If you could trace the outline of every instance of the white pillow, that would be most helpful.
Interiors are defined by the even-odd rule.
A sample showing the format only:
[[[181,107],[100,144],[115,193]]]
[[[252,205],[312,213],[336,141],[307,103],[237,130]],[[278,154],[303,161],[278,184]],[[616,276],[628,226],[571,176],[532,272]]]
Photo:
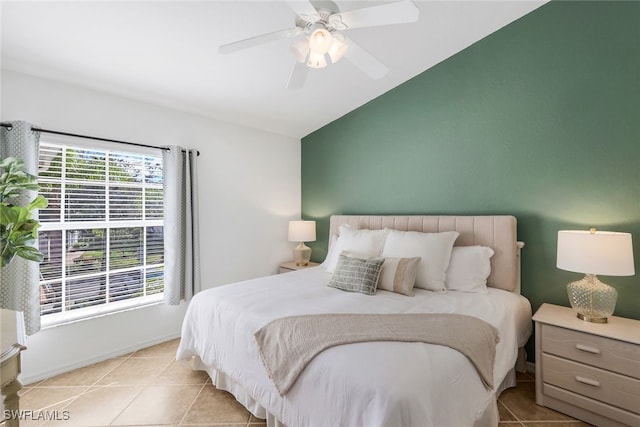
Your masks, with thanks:
[[[446,273],[450,260],[453,244],[460,233],[453,231],[438,233],[426,233],[411,231],[388,230],[388,235],[386,239],[382,253],[382,257],[402,258],[421,257],[416,276],[415,287],[436,291],[446,291],[445,284]]]
[[[482,246],[463,246],[459,247],[454,247],[452,251],[450,264],[447,271],[446,282],[446,286],[447,290],[467,292],[488,293],[486,283],[491,270],[490,260],[494,253],[491,248]]]
[[[334,271],[338,261],[339,254],[345,251],[356,253],[363,258],[380,256],[387,234],[387,230],[369,230],[367,229],[357,230],[346,224],[339,226],[339,235],[335,243],[331,245],[326,258],[322,265],[329,273]]]
[[[337,261],[338,256],[335,251],[336,249],[336,244],[338,237],[336,234],[330,236],[330,237],[327,254],[324,261],[320,265],[328,271],[329,271],[328,265],[330,261],[336,259]]]

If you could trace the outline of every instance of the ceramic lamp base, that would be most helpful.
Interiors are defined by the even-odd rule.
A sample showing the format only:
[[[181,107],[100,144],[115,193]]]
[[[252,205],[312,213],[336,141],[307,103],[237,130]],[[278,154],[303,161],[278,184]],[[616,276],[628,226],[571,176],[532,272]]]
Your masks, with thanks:
[[[587,274],[583,279],[567,285],[567,291],[570,303],[572,307],[577,313],[577,317],[585,321],[597,323],[607,323],[607,318],[613,314],[617,299],[617,291],[612,287],[601,282],[595,275]]]
[[[302,242],[293,250],[293,257],[294,261],[297,266],[305,266],[309,263],[311,256],[312,250]]]

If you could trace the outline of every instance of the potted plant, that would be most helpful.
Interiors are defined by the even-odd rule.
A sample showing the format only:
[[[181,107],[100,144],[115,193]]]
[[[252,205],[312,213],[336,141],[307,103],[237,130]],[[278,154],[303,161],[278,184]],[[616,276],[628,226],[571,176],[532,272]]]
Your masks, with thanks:
[[[32,210],[47,207],[47,200],[40,194],[25,206],[14,204],[23,192],[29,190],[38,190],[37,177],[24,171],[24,163],[20,160],[13,157],[8,157],[0,161],[0,268],[5,268],[17,256],[32,261],[41,262],[45,256],[33,245],[37,237],[37,231],[40,226],[39,222],[32,218]]]

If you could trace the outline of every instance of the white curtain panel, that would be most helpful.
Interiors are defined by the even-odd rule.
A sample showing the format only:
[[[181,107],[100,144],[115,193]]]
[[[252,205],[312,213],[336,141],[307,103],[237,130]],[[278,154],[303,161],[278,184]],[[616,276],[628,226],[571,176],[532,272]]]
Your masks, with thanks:
[[[16,256],[10,264],[0,270],[0,308],[23,312],[26,334],[31,335],[40,330],[40,303],[39,280],[39,266],[37,262],[29,261]],[[0,127],[1,136],[0,141],[0,160],[11,156],[20,159],[24,162],[25,171],[33,175],[38,176],[38,159],[39,133],[31,131],[33,125],[21,121],[11,122],[11,128]],[[12,203],[26,205],[37,196],[37,191],[26,191]],[[37,210],[32,215],[33,219],[38,219]]]
[[[189,301],[193,295],[200,291],[200,270],[197,173],[197,150],[186,150],[178,146],[170,146],[163,153],[164,218],[164,302],[170,305],[178,305],[181,300]]]

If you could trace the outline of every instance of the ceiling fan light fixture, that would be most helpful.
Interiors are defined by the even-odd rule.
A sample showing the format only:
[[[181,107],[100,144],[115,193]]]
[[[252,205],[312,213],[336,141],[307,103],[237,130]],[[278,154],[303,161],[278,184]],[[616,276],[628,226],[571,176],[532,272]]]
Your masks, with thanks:
[[[324,53],[319,53],[312,50],[309,55],[309,58],[307,62],[307,66],[311,68],[323,68],[327,66],[327,64]]]
[[[337,63],[344,55],[347,51],[348,47],[346,43],[344,43],[344,38],[339,35],[335,35],[332,42],[331,46],[328,51],[329,56],[333,64]]]
[[[337,4],[330,0],[298,0],[286,2],[296,14],[294,27],[258,35],[219,46],[219,53],[226,54],[254,47],[284,38],[295,38],[288,48],[296,61],[287,86],[290,89],[297,89],[303,86],[309,68],[325,68],[329,60],[333,65],[345,57],[359,69],[375,80],[381,78],[390,70],[382,62],[362,48],[356,43],[340,34],[342,30],[408,23],[418,21],[419,10],[414,3],[415,0],[398,0],[381,4],[371,1],[372,5],[341,12]]]
[[[309,46],[309,41],[307,37],[303,37],[293,42],[290,46],[290,51],[296,60],[301,63],[305,63],[308,54],[310,49]]]
[[[330,48],[332,44],[333,38],[330,32],[323,28],[316,28],[311,34],[309,41],[309,45],[311,50],[317,53],[322,54],[327,53]]]

